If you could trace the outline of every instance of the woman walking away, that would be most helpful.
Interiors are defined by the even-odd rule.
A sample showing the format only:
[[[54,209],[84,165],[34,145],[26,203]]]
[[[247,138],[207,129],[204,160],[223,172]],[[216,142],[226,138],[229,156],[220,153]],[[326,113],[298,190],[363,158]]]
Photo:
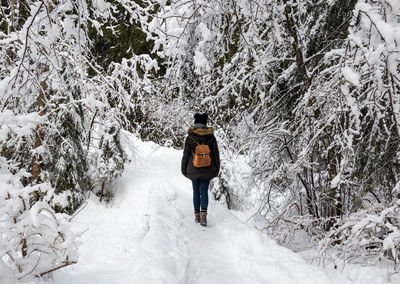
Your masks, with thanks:
[[[218,175],[220,167],[220,158],[216,139],[214,135],[214,129],[211,127],[207,127],[207,123],[208,115],[205,113],[201,114],[197,113],[194,116],[194,125],[188,129],[188,136],[186,137],[183,156],[182,158],[181,169],[183,175],[192,181],[193,189],[193,201],[195,217],[195,222],[205,226],[207,225],[208,190],[211,179]]]

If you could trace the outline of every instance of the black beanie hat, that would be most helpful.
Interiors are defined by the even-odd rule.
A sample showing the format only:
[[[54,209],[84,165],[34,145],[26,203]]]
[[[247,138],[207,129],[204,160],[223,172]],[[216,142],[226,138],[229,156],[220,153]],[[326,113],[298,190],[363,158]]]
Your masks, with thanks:
[[[193,122],[196,124],[200,123],[201,124],[207,125],[207,123],[208,115],[206,113],[200,114],[201,113],[196,113],[194,116],[195,121]]]

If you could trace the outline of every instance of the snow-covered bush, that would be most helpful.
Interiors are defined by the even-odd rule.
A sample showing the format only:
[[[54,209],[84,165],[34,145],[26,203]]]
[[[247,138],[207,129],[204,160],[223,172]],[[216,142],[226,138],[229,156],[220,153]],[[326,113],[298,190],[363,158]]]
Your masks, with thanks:
[[[281,245],[288,247],[295,250],[297,249],[302,250],[306,248],[315,246],[326,237],[326,233],[320,225],[320,220],[309,215],[302,216],[298,213],[299,209],[296,203],[293,203],[289,206],[288,206],[278,214],[271,218],[268,223],[263,229]]]
[[[211,189],[214,199],[219,201],[230,209],[248,209],[251,205],[249,199],[251,196],[250,169],[245,156],[239,156],[234,159],[230,159],[222,156],[220,173],[218,179],[212,180]]]
[[[48,184],[43,183],[35,186],[23,186],[19,180],[24,176],[30,176],[24,171],[18,171],[16,167],[8,164],[7,160],[3,157],[0,157],[0,261],[5,261],[7,265],[13,270],[17,279],[28,279],[36,277],[41,277],[58,269],[76,263],[78,258],[77,250],[78,244],[77,239],[78,235],[73,234],[69,231],[68,218],[64,215],[55,212],[49,205],[49,199],[51,199],[54,189]],[[44,200],[36,202],[32,206],[31,199],[32,194],[39,191],[43,193],[41,195]]]
[[[391,206],[387,207],[381,204],[370,205],[366,209],[350,214],[342,221],[338,221],[334,229],[331,230],[324,240],[320,243],[322,255],[333,248],[337,249],[340,256],[347,261],[362,257],[372,257],[373,263],[386,257],[398,264],[400,259],[400,200],[398,200]]]

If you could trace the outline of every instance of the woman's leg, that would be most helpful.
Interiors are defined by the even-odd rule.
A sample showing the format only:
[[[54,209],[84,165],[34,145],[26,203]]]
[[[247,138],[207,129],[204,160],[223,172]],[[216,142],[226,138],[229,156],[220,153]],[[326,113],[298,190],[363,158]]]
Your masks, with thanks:
[[[198,179],[194,179],[192,180],[193,192],[193,202],[195,214],[196,213],[200,212],[200,180]]]
[[[210,182],[210,180],[208,179],[200,179],[199,182],[200,203],[201,212],[207,212],[208,204],[208,189]]]

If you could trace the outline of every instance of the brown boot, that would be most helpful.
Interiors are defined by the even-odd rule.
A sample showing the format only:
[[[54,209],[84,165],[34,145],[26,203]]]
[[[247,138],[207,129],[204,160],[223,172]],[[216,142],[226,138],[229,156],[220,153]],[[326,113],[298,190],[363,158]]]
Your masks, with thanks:
[[[206,215],[207,217],[207,212],[200,212],[200,225],[205,226],[207,226],[207,219]]]
[[[195,212],[195,223],[200,223],[201,218],[200,217],[200,212]]]

